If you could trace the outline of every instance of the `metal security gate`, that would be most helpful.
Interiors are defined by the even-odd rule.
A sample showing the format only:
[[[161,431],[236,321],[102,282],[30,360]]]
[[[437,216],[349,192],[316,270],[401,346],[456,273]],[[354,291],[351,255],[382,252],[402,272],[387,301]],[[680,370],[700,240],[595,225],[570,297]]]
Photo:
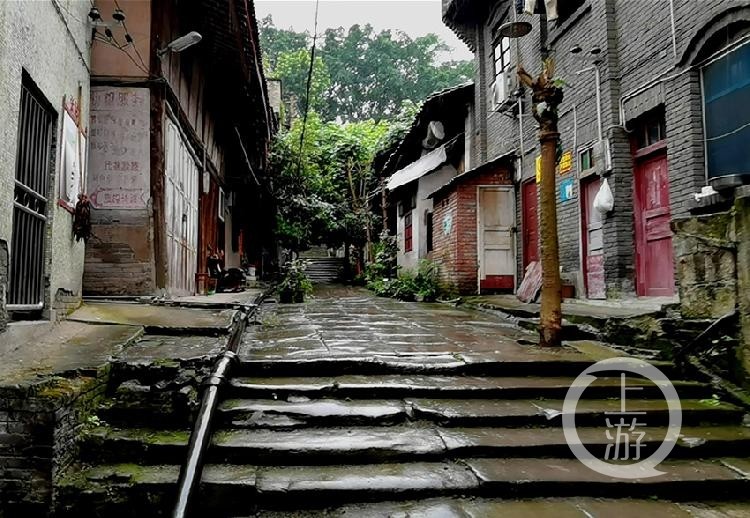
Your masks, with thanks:
[[[14,196],[13,227],[10,262],[10,278],[7,308],[12,311],[29,311],[42,309],[44,305],[44,273],[45,239],[52,144],[52,133],[55,116],[53,111],[47,107],[45,102],[27,86],[23,84],[21,95]]]
[[[176,125],[171,119],[167,119],[166,132],[165,188],[166,224],[168,259],[168,290],[176,296],[195,293],[195,276],[197,267],[199,171],[189,145],[185,141]]]

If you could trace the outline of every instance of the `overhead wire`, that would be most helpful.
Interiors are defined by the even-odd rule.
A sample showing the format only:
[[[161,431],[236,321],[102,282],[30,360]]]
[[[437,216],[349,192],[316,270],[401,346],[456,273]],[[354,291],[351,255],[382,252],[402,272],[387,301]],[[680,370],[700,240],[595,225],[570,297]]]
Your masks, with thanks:
[[[132,35],[128,29],[125,20],[121,22],[126,34],[126,39],[129,35],[130,39],[127,43],[131,45],[143,68],[141,69],[148,72],[148,67],[139,51],[134,39],[133,39]],[[122,10],[119,4],[118,0],[114,1],[116,8]],[[124,46],[127,47],[127,44]]]
[[[313,72],[318,31],[318,18],[320,1],[316,0],[315,8],[313,37],[310,55],[310,60],[306,85],[306,97],[303,118],[303,123],[300,135],[299,153],[298,162],[298,176],[301,172],[302,166],[302,154],[310,105],[310,96]]]

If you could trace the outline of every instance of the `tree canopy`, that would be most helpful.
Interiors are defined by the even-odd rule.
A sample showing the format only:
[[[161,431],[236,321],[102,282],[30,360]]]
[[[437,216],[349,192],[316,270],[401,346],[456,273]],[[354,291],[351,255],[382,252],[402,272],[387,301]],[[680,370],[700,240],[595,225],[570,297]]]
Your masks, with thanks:
[[[310,103],[324,120],[335,120],[346,122],[389,119],[397,115],[404,101],[409,100],[419,102],[435,91],[456,85],[473,77],[472,64],[467,61],[440,62],[440,55],[450,48],[434,34],[412,38],[403,32],[387,30],[377,32],[368,24],[327,30],[319,37],[316,52],[322,62],[316,59]],[[285,101],[297,101],[300,112],[304,109],[305,89],[311,39],[309,33],[276,28],[269,15],[260,22],[261,43],[268,75],[282,79]],[[302,51],[307,51],[307,66],[301,67]]]
[[[301,148],[302,119],[295,120],[288,132],[284,132],[276,139],[272,155],[272,164],[275,174],[273,181],[273,194],[279,202],[277,221],[277,234],[283,247],[301,251],[313,242],[337,246],[345,242],[360,245],[364,243],[370,222],[367,198],[373,188],[370,165],[375,154],[388,130],[388,123],[377,123],[371,120],[344,124],[323,121],[317,113],[312,112],[308,120]]]

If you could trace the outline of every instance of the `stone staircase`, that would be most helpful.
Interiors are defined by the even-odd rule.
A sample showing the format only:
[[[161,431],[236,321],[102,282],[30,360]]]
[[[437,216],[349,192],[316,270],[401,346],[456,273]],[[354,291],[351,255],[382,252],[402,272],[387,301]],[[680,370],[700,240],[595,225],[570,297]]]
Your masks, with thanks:
[[[306,271],[308,278],[314,283],[332,283],[340,279],[344,264],[344,259],[332,257],[313,257],[311,258],[305,258],[308,264]]]
[[[682,437],[660,469],[667,474],[656,478],[629,480],[609,478],[589,470],[573,457],[563,435],[559,410],[572,379],[590,363],[581,361],[486,361],[475,364],[438,362],[427,364],[395,358],[380,361],[331,357],[300,360],[245,359],[231,381],[216,415],[215,431],[196,504],[198,516],[502,516],[706,516],[706,505],[688,503],[695,500],[729,501],[746,499],[750,485],[750,429],[742,425],[743,409],[714,400],[710,388],[694,381],[675,382],[683,407]],[[83,465],[61,478],[56,489],[57,516],[169,516],[179,467],[185,456],[190,421],[182,409],[154,398],[153,393],[125,383],[100,413],[103,424],[88,431],[81,446]],[[604,412],[620,410],[620,377],[599,378],[586,392],[575,411],[580,439],[593,454],[602,458],[607,444]],[[630,394],[628,411],[647,411],[643,453],[649,456],[664,437],[668,413],[659,388],[642,379],[630,379],[627,384],[642,387],[637,399]],[[722,504],[727,512],[750,512],[743,504]],[[671,377],[675,374],[669,364],[659,364]]]

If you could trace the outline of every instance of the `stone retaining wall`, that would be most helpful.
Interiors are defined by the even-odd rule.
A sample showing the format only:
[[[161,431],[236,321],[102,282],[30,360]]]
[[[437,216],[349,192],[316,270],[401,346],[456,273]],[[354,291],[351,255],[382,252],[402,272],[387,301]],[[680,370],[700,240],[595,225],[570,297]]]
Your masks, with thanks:
[[[694,319],[701,318],[714,320],[735,310],[739,313],[740,327],[739,345],[736,352],[738,370],[746,388],[750,387],[750,186],[737,188],[735,205],[730,211],[673,220],[674,238],[682,317]]]
[[[46,516],[51,508],[53,497],[53,482],[57,476],[65,471],[78,456],[77,439],[89,416],[106,391],[106,371],[93,376],[69,378],[54,378],[29,386],[0,388],[0,516]]]

